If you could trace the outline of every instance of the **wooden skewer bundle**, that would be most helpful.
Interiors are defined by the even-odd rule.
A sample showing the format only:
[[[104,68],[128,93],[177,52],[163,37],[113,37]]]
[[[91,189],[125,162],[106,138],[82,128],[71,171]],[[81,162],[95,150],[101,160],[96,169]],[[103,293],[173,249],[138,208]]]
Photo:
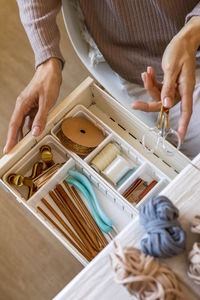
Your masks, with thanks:
[[[71,229],[63,219],[46,200],[47,199],[42,198],[42,202],[54,216],[64,228],[67,232],[67,233],[56,223],[52,219],[42,208],[38,206],[38,210],[52,223],[71,244],[88,260],[86,261],[91,261],[108,243],[108,242],[97,225],[88,209],[74,187],[70,188],[68,184],[64,180],[63,182],[66,188],[70,195],[68,195],[62,185],[58,184],[54,189],[54,191],[50,191],[49,194],[52,199],[62,213],[66,218],[74,230]]]
[[[123,193],[123,197],[127,199],[129,202],[138,204],[150,191],[150,190],[154,188],[154,187],[158,182],[155,180],[154,180],[149,184],[148,184],[143,180],[140,178],[139,178]]]

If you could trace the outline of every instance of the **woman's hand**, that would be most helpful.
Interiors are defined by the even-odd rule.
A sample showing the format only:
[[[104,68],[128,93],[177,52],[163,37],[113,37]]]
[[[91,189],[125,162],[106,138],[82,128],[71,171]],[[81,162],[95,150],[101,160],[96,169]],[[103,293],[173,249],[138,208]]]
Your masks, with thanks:
[[[146,102],[136,101],[132,103],[132,108],[134,109],[141,110],[147,112],[159,112],[161,108],[162,103],[161,98],[161,92],[163,87],[163,83],[156,81],[155,76],[155,72],[153,68],[153,67],[148,66],[150,67],[147,67],[147,71],[141,74],[142,79],[144,84],[144,86],[150,96],[154,101]],[[180,98],[180,96],[177,89],[176,88],[175,95],[175,104],[179,102]]]
[[[154,101],[147,102],[137,101],[133,102],[131,106],[132,106],[133,109],[140,110],[147,112],[155,112],[160,111],[162,103],[161,100],[161,92],[163,84],[156,81],[155,76],[155,72],[153,68],[152,67],[148,67],[147,70],[148,71],[141,74],[141,75],[144,85],[144,86],[148,93]]]
[[[200,16],[190,18],[190,20],[175,37],[171,40],[164,53],[162,60],[162,66],[164,74],[163,82],[162,86],[155,81],[156,80],[151,78],[153,86],[149,87],[147,83],[146,88],[150,95],[153,93],[153,98],[159,102],[149,104],[147,111],[154,111],[159,110],[159,105],[163,104],[166,107],[170,108],[177,103],[177,93],[181,104],[181,110],[177,130],[181,137],[182,143],[185,136],[192,112],[193,98],[193,93],[195,85],[195,61],[197,49],[200,44]],[[131,106],[135,109],[141,109],[141,102],[136,102]],[[145,77],[149,80],[147,73],[151,75],[152,70],[150,67],[150,71],[142,74],[143,82]],[[153,92],[155,88],[157,89],[156,98]]]
[[[7,139],[6,144],[4,148],[4,154],[8,153],[14,146],[23,136],[22,132],[24,123],[27,116],[28,118],[28,126],[34,136],[37,136],[41,134],[45,127],[48,113],[51,108],[53,107],[56,102],[59,92],[62,79],[62,66],[60,60],[55,58],[51,58],[45,62],[38,67],[32,79],[26,88],[22,92],[17,99],[16,103],[11,119],[9,126]]]

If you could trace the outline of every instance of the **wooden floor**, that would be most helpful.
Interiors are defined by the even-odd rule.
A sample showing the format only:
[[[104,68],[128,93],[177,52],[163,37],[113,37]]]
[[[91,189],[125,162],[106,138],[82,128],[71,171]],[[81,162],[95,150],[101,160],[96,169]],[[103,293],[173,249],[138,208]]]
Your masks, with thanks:
[[[62,245],[32,216],[12,197],[0,187],[0,300],[43,300],[50,299],[56,295],[82,268],[82,267]],[[27,38],[19,19],[18,10],[15,0],[1,0],[0,20],[0,115],[2,124],[0,128],[0,146],[1,156],[6,139],[8,123],[15,104],[15,99],[31,78],[34,72],[34,57]],[[68,41],[61,15],[59,15],[58,21],[62,37],[62,51],[66,59],[66,64],[63,73],[63,82],[59,99],[59,102],[82,81],[88,74],[73,51],[69,41]]]

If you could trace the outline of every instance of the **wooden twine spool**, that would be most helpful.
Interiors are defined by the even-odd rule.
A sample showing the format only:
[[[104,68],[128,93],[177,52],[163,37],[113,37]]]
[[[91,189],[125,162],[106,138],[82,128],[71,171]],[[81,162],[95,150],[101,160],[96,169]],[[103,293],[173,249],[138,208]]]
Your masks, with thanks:
[[[95,126],[92,122],[86,119],[79,117],[73,117],[67,119],[63,121],[61,125],[61,129],[58,133],[57,135],[61,142],[65,147],[71,151],[75,152],[77,154],[84,156],[86,156],[92,151],[102,142],[104,138],[103,134],[100,129]]]

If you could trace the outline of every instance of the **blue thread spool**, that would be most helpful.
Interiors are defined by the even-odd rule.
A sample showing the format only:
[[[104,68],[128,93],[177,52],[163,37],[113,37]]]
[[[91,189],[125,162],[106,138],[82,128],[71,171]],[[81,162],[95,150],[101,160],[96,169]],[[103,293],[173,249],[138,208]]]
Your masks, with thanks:
[[[138,168],[135,167],[133,168],[126,173],[117,183],[118,186],[122,185],[136,170]]]

